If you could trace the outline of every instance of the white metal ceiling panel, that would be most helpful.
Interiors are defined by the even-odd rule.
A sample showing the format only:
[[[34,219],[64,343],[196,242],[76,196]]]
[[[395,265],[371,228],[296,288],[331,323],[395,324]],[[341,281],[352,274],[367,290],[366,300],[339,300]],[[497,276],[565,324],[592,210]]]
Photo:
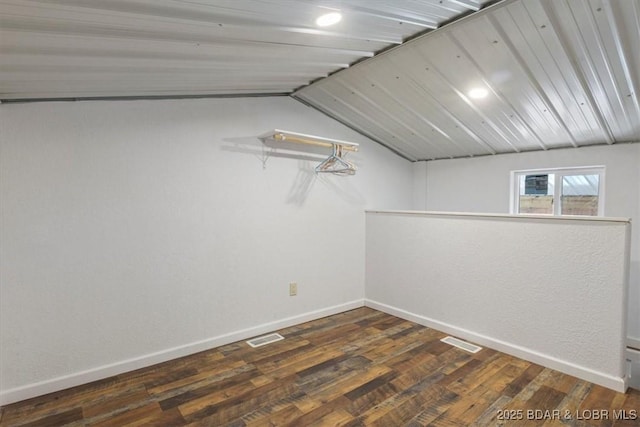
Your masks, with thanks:
[[[554,108],[553,102],[562,103],[557,88],[564,89],[562,74],[549,56],[543,59],[549,61],[555,75],[549,76],[542,67],[543,60],[534,53],[518,27],[526,27],[527,23],[513,19],[505,7],[493,16],[485,16],[451,36],[464,51],[467,57],[473,57],[474,67],[487,77],[486,81],[479,83],[490,88],[496,104],[502,106],[502,115],[515,126],[522,127],[522,133],[513,142],[523,149],[546,148],[569,145],[572,137],[571,133],[563,127],[563,114],[568,116],[566,108]],[[504,34],[512,30],[513,36],[509,38]],[[474,55],[470,54],[470,49],[474,50]]]
[[[341,117],[342,122],[369,137],[377,141],[389,141],[385,145],[404,157],[410,158],[418,153],[412,151],[410,146],[406,144],[401,144],[400,141],[395,142],[396,136],[392,131],[376,123],[369,111],[363,110],[353,104],[347,103],[347,101],[340,99],[334,97],[326,91],[320,88],[314,99],[314,107],[330,115]]]
[[[378,141],[414,160],[470,156],[622,142],[640,141],[640,47],[640,2],[636,0],[514,0],[500,3],[317,82],[296,92],[295,96],[356,128],[378,136]],[[473,87],[487,88],[488,96],[483,99],[472,99],[468,94]],[[349,106],[355,106],[359,114],[349,114]],[[314,102],[321,92],[323,103]],[[391,138],[382,136],[385,132],[392,133]]]
[[[234,94],[286,94],[392,46],[398,45],[417,34],[430,30],[463,14],[478,10],[482,2],[471,0],[405,0],[383,1],[353,0],[0,0],[0,100],[128,96],[162,96]],[[318,15],[339,9],[344,18],[336,26],[320,28],[314,23]]]
[[[505,0],[487,8],[489,0],[0,0],[0,100],[79,98],[291,94],[412,160],[451,158],[640,140],[640,0]],[[314,20],[321,14],[338,8],[344,19],[334,27],[317,28]],[[483,99],[472,99],[467,92],[474,87],[485,87],[489,95]]]

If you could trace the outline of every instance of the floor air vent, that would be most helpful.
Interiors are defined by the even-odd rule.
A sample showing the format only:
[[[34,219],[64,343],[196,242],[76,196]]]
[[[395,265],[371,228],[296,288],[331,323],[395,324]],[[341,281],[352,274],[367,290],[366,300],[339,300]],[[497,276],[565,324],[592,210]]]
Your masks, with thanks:
[[[456,338],[448,336],[440,340],[441,341],[456,347],[472,353],[476,353],[483,348],[478,346]]]
[[[263,336],[254,338],[250,340],[246,341],[250,346],[255,348],[263,346],[274,342],[279,341],[284,339],[284,337],[277,333],[274,333]]]

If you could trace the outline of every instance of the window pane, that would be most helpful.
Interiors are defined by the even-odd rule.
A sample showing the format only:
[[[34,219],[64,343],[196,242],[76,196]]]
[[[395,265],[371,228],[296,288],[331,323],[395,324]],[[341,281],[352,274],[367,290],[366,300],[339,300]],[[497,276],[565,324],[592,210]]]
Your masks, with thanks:
[[[563,176],[562,185],[561,210],[561,215],[580,215],[597,216],[598,212],[598,203],[599,175],[595,174],[589,175],[577,175]]]
[[[554,174],[537,174],[533,175],[521,175],[519,178],[519,209],[518,213],[528,214],[553,214]]]

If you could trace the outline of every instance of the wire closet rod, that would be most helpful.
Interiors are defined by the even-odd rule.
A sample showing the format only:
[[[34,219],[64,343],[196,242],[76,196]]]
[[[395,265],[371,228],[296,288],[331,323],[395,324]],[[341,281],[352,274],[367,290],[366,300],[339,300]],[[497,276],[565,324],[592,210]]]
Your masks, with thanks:
[[[320,146],[330,148],[337,146],[341,146],[343,151],[357,152],[358,150],[359,144],[340,140],[322,137],[295,132],[276,129],[275,130],[267,132],[258,137],[263,140],[269,139],[305,144]]]

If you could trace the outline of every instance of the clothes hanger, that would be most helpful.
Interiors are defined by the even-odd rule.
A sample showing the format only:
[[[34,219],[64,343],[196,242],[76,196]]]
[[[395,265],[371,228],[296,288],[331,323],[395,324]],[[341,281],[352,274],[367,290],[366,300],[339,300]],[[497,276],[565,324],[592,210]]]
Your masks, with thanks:
[[[343,158],[344,154],[341,146],[337,144],[333,144],[332,149],[332,154],[315,168],[315,173],[330,173],[338,175],[354,175],[357,169],[355,165]]]

